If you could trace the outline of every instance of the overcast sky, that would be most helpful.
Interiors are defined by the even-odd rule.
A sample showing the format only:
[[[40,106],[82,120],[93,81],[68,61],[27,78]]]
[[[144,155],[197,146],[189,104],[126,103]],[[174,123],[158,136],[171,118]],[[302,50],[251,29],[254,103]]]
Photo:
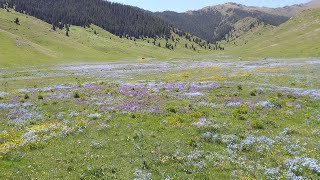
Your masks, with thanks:
[[[241,4],[253,6],[276,7],[282,7],[288,5],[299,4],[309,2],[309,0],[110,0],[113,2],[118,2],[124,4],[130,5],[137,6],[144,9],[152,11],[163,11],[168,10],[180,12],[184,12],[188,10],[197,10],[207,6],[209,6],[226,3],[227,2],[235,2]]]

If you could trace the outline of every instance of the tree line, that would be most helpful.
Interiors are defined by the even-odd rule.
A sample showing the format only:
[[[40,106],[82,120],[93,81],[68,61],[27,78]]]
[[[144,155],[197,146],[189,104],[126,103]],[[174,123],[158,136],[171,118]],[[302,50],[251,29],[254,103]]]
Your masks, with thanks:
[[[171,27],[170,25],[159,18],[154,16],[148,12],[138,8],[102,0],[0,0],[7,8],[12,8],[19,12],[27,14],[35,17],[53,25],[55,27],[63,27],[66,25],[73,25],[86,27],[94,24],[110,32],[115,35],[120,36],[126,35],[137,38],[144,36],[146,37],[169,36]]]

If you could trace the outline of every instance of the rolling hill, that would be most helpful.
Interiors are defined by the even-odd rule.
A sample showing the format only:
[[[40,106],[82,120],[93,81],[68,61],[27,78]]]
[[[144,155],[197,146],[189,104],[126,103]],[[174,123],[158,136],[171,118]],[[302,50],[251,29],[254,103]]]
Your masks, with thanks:
[[[33,16],[55,26],[62,28],[69,24],[77,26],[89,26],[90,24],[94,24],[118,36],[125,36],[127,35],[138,38],[142,36],[147,37],[166,36],[170,36],[170,26],[162,20],[139,8],[112,2],[101,0],[46,0],[0,0],[0,4],[3,3],[5,7],[12,8],[19,12]]]
[[[169,12],[171,11],[162,12],[158,12],[154,14],[171,24],[183,30],[191,33],[202,38],[211,42],[216,42],[225,39],[225,35],[229,33],[235,29],[235,24],[244,19],[249,17],[252,18],[256,18],[259,24],[266,24],[270,25],[277,26],[287,21],[290,18],[285,16],[272,14],[266,12],[258,11],[252,11],[242,7],[246,7],[244,6],[233,3],[229,3],[225,4],[211,7],[207,7],[197,11],[190,11],[183,13]]]
[[[268,58],[272,57],[279,58],[285,58],[292,57],[290,58],[309,57],[320,57],[320,10],[314,9],[312,10],[305,10],[300,14],[292,18],[288,21],[278,27],[262,25],[258,26],[236,38],[233,39],[228,42],[221,42],[226,46],[227,54],[232,54],[235,56],[256,58],[254,57]]]
[[[259,11],[277,15],[285,16],[290,17],[297,15],[303,11],[309,9],[319,9],[320,7],[320,0],[312,0],[309,2],[304,4],[300,4],[289,6],[282,7],[278,8],[274,8],[256,7],[252,7],[242,6],[242,8],[253,11]]]
[[[201,56],[211,54],[213,50],[201,46],[197,43],[176,34],[172,31],[169,39],[163,37],[153,38],[147,38],[137,39],[133,37],[118,37],[91,23],[90,27],[69,26],[68,36],[66,36],[66,28],[53,30],[52,25],[28,15],[19,13],[11,9],[0,9],[0,67],[26,66],[76,62],[91,62],[117,60],[124,60],[128,59],[137,60],[141,58],[154,58],[161,59],[180,58],[196,56]],[[19,25],[14,22],[17,17],[19,20]],[[188,43],[188,48],[184,47]],[[170,48],[165,46],[170,44]],[[189,36],[195,38],[194,36],[188,35]]]
[[[288,17],[265,13],[250,14],[248,10],[243,10],[223,8],[227,5],[216,6],[214,12],[206,8],[196,12],[186,12],[190,15],[180,14],[180,18],[184,18],[184,25],[200,29],[205,36],[210,36],[208,29],[214,29],[221,39],[214,45],[203,38],[191,34],[168,25],[170,29],[169,35],[159,33],[156,37],[129,35],[119,35],[111,33],[89,21],[84,26],[73,25],[68,21],[56,23],[49,23],[29,15],[26,11],[17,12],[7,4],[0,10],[0,68],[5,67],[30,66],[67,63],[93,63],[101,61],[121,60],[142,61],[150,59],[179,59],[222,58],[257,58],[273,57],[277,58],[300,57],[320,57],[320,52],[318,45],[320,41],[319,36],[320,22],[320,10],[305,10],[300,14],[283,23]],[[212,17],[217,19],[222,18],[222,22],[216,25],[196,20],[200,16],[210,21]],[[230,2],[227,6],[240,6]],[[149,14],[144,21],[154,17]],[[119,27],[128,25],[119,23]],[[190,28],[191,32],[196,30]],[[195,18],[186,18],[190,16]]]
[[[259,7],[247,6],[235,3],[228,3],[220,5],[214,6],[209,6],[199,10],[195,11],[189,11],[184,13],[180,13],[168,11],[162,12],[156,12],[155,15],[161,18],[167,22],[183,30],[191,33],[202,38],[211,42],[218,42],[216,41],[226,40],[226,35],[232,33],[237,30],[237,26],[242,23],[246,23],[248,18],[255,18],[256,24],[259,25],[265,25],[278,26],[290,19],[293,16],[297,15],[303,11],[309,9],[320,9],[320,0],[313,0],[308,3],[278,8],[273,8]],[[248,26],[247,24],[242,26]],[[248,29],[249,31],[252,27]]]

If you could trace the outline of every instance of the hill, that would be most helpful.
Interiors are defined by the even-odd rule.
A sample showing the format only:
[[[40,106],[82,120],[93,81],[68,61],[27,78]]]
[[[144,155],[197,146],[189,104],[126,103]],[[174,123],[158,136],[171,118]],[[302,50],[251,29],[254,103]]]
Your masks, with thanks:
[[[227,3],[222,5],[206,7],[202,9],[209,11],[210,10],[214,10],[233,9],[239,9],[244,11],[253,12],[261,12],[275,15],[282,16],[291,17],[297,15],[303,11],[303,10],[312,9],[319,9],[320,7],[320,0],[311,0],[310,2],[303,4],[298,4],[290,6],[281,7],[277,8],[259,7],[251,6],[247,6],[235,3]]]
[[[293,58],[304,57],[320,57],[320,50],[319,46],[320,42],[320,10],[304,10],[300,15],[295,16],[285,23],[278,27],[270,26],[259,26],[242,35],[237,38],[229,38],[232,39],[228,42],[225,41],[221,43],[227,45],[227,54],[232,54],[236,56],[245,57],[267,57],[287,58],[289,57]]]
[[[4,3],[6,7],[13,8],[18,12],[24,13],[33,16],[53,25],[61,28],[69,24],[79,26],[89,26],[90,24],[94,24],[118,36],[125,36],[127,35],[138,38],[142,36],[149,37],[164,36],[170,36],[170,26],[162,20],[141,9],[134,7],[102,0],[54,0],[56,1],[48,0],[0,0],[0,2]]]
[[[254,7],[248,7],[252,10],[253,10],[270,13],[271,14],[280,15],[290,17],[300,14],[303,11],[309,9],[319,9],[320,7],[320,0],[312,0],[309,2],[304,4],[300,4],[289,6],[282,7],[278,8],[274,8]]]
[[[169,12],[171,11],[162,12],[158,12],[154,14],[171,24],[185,31],[190,32],[193,34],[211,42],[216,42],[225,39],[225,35],[229,33],[234,30],[236,23],[244,19],[249,17],[257,19],[259,24],[267,24],[277,26],[283,23],[289,19],[288,17],[279,15],[272,14],[260,11],[252,11],[245,8],[245,6],[240,5],[233,3],[227,3],[227,4],[210,7],[207,7],[197,11],[190,11],[183,13]]]
[[[171,32],[170,38],[166,38],[162,37],[137,39],[133,37],[126,36],[121,38],[110,33],[95,25],[90,25],[90,27],[70,26],[66,37],[66,28],[53,30],[51,25],[31,16],[19,13],[11,9],[0,9],[0,67],[25,66],[76,62],[92,62],[114,60],[123,60],[128,59],[137,60],[141,58],[155,58],[159,59],[182,58],[212,54],[212,49],[207,45],[201,47],[199,41],[198,43],[191,41],[197,37],[188,34],[179,37],[180,31],[176,30]],[[14,22],[18,17],[19,25]]]

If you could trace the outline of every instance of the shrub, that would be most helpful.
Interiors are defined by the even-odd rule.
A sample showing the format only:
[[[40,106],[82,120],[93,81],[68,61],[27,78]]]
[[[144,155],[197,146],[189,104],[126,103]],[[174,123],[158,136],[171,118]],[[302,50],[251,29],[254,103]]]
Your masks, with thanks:
[[[245,120],[245,118],[246,120],[245,115],[248,114],[248,110],[249,111],[247,106],[242,106],[233,111],[233,115],[236,119],[241,120]]]
[[[173,107],[168,107],[167,110],[168,112],[173,113],[177,113],[177,110]]]
[[[25,103],[25,99],[24,98],[20,98],[19,102],[21,103]]]
[[[287,97],[289,99],[296,100],[296,97],[293,95],[292,94],[288,94]]]
[[[263,123],[259,121],[255,120],[251,122],[251,124],[252,128],[257,129],[264,129]]]
[[[235,113],[238,114],[248,114],[248,107],[244,105],[244,106],[239,107],[236,111],[235,109]]]
[[[38,94],[38,100],[43,100],[44,98],[45,97],[41,94]]]
[[[269,101],[273,106],[277,108],[281,108],[282,106],[278,98],[272,98],[274,99],[270,99]]]
[[[237,89],[241,91],[242,89],[243,91],[243,89],[242,85],[238,84],[240,85],[237,85]]]
[[[24,99],[29,99],[29,95],[27,93],[24,95]]]
[[[278,92],[277,95],[278,98],[282,97],[284,95],[280,92]]]
[[[73,94],[73,98],[77,98],[75,99],[80,98],[80,94],[78,92],[74,92]]]
[[[197,147],[198,146],[197,141],[195,138],[193,138],[189,141],[188,145],[189,143],[189,146],[193,147]]]
[[[250,92],[251,97],[252,96],[256,96],[257,94],[257,90],[254,90]]]

